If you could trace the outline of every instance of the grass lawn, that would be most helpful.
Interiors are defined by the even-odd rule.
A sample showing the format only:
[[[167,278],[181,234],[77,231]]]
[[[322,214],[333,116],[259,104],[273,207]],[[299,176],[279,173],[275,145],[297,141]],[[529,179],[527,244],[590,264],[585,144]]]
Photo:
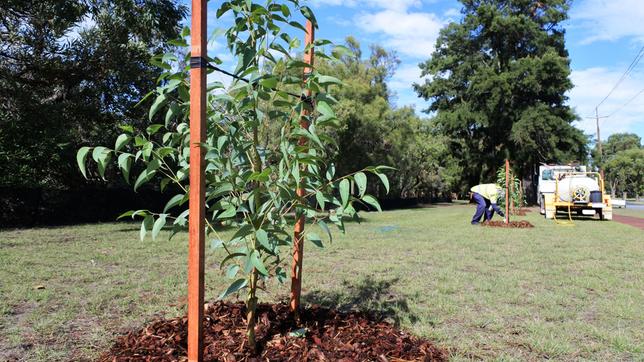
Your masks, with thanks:
[[[304,290],[306,302],[367,310],[383,314],[404,328],[450,349],[454,360],[555,360],[644,361],[644,232],[616,222],[577,221],[574,227],[558,226],[533,212],[524,217],[537,226],[533,229],[511,230],[469,226],[472,206],[452,206],[363,214],[364,222],[349,225],[347,235],[340,235],[322,251],[308,243],[305,251]],[[115,223],[0,232],[0,360],[48,361],[89,360],[108,347],[115,335],[142,325],[160,313],[170,317],[183,313],[186,284],[187,235],[172,240],[138,241],[138,224]],[[216,255],[210,252],[207,262],[207,298],[217,296],[227,282],[218,272]],[[284,285],[262,299],[278,300],[286,298],[288,286]]]

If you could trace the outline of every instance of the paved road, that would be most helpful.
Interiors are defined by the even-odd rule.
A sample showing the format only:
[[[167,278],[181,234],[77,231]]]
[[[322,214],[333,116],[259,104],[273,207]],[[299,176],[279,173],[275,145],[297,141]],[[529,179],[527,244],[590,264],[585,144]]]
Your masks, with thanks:
[[[627,209],[644,210],[644,204],[641,203],[637,204],[629,202],[628,201],[626,207]]]

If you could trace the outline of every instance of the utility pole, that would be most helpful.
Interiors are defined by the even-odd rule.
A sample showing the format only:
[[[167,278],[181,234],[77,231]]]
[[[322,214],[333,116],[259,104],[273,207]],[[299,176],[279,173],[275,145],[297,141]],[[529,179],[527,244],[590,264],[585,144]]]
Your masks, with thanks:
[[[598,107],[596,107],[595,110],[596,128],[597,138],[598,160],[600,174],[603,180],[604,178],[604,174],[602,162],[603,158],[603,153],[601,140],[600,129],[600,123],[599,125],[600,118],[598,114]],[[603,118],[608,118],[606,117],[600,117]]]
[[[598,114],[598,109],[596,106],[595,111],[596,124],[597,142],[599,158],[600,163],[603,157],[601,139],[599,122],[600,118]]]

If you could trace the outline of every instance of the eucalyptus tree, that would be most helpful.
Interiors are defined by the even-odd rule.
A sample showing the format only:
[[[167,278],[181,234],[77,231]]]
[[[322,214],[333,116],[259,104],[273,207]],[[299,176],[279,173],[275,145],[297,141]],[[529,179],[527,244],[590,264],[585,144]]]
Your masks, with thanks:
[[[344,220],[357,216],[353,203],[358,200],[379,210],[378,200],[367,192],[367,172],[376,175],[387,185],[383,167],[369,167],[351,174],[338,177],[328,155],[333,140],[326,134],[338,124],[332,107],[336,101],[329,93],[330,88],[343,84],[338,78],[322,74],[315,69],[305,77],[302,69],[312,66],[293,55],[302,49],[300,39],[290,34],[306,31],[299,19],[305,18],[317,24],[311,9],[294,0],[279,2],[270,0],[261,5],[247,0],[235,0],[222,3],[217,12],[218,18],[228,13],[232,18],[232,25],[225,33],[228,48],[237,62],[232,83],[227,87],[217,81],[209,84],[207,102],[207,140],[202,146],[205,152],[207,231],[215,246],[223,249],[225,255],[220,265],[232,282],[219,298],[245,291],[248,315],[247,335],[250,348],[255,348],[255,323],[260,281],[274,277],[281,282],[287,278],[282,249],[292,245],[292,217],[304,215],[314,226],[307,227],[305,239],[320,247],[332,237],[330,225],[344,231]],[[82,147],[77,154],[78,166],[87,177],[86,161],[89,156],[96,162],[98,176],[104,177],[106,169],[113,159],[128,183],[132,181],[135,190],[147,183],[158,182],[162,191],[172,185],[180,191],[170,199],[162,212],[147,210],[128,211],[121,216],[141,217],[141,239],[150,233],[154,239],[166,225],[172,226],[172,235],[186,227],[188,215],[189,131],[189,78],[185,60],[169,53],[155,57],[154,62],[166,70],[160,77],[157,89],[148,95],[154,99],[149,111],[150,124],[144,132],[138,132],[126,125],[112,147]],[[333,55],[344,50],[323,39],[315,42],[316,57],[333,61]],[[264,147],[259,136],[262,129],[276,124],[280,127],[276,148]],[[223,239],[218,228],[222,226],[233,226],[237,230],[231,239]],[[174,45],[186,46],[185,37],[189,35],[187,28]],[[301,117],[306,117],[309,128],[300,126]],[[302,196],[295,192],[298,186],[305,190]],[[221,59],[215,58],[209,62],[221,65]],[[328,56],[324,48],[335,50]]]

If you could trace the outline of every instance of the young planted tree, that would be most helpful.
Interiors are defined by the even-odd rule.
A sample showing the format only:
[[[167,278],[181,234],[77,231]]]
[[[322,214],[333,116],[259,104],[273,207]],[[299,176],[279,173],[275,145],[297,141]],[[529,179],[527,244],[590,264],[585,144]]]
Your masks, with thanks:
[[[504,209],[508,198],[510,201],[510,209],[513,213],[520,208],[525,205],[524,195],[521,188],[521,181],[512,170],[510,170],[509,179],[509,196],[500,199],[499,206],[502,209]],[[497,169],[496,176],[496,182],[505,192],[506,186],[506,175],[505,166],[502,166]]]
[[[292,55],[301,50],[300,40],[288,32],[305,29],[297,19],[300,15],[316,24],[312,10],[295,0],[280,3],[270,0],[262,5],[243,0],[223,2],[217,13],[218,18],[227,13],[233,16],[232,26],[225,32],[228,48],[237,60],[232,83],[227,87],[217,81],[209,85],[207,112],[207,140],[201,146],[205,150],[206,206],[207,234],[227,254],[220,263],[227,276],[234,280],[219,298],[246,291],[248,346],[255,348],[254,330],[260,281],[275,277],[281,282],[287,279],[281,248],[292,245],[292,219],[303,215],[318,227],[308,227],[305,238],[318,246],[323,246],[323,236],[331,241],[330,223],[344,231],[344,219],[355,217],[354,202],[359,201],[380,210],[377,198],[367,194],[367,173],[375,174],[388,186],[383,167],[371,167],[340,177],[335,174],[335,166],[327,161],[332,139],[325,134],[338,125],[332,106],[336,101],[329,93],[330,88],[342,85],[339,79],[321,74],[315,68],[306,78],[301,70],[311,65]],[[172,53],[154,58],[154,63],[167,70],[159,79],[159,87],[148,95],[155,98],[149,112],[150,124],[144,132],[136,132],[132,127],[123,127],[124,133],[117,138],[114,147],[83,147],[77,152],[78,166],[87,177],[86,160],[90,154],[96,163],[99,176],[103,177],[110,160],[114,158],[124,177],[136,190],[146,183],[158,182],[161,190],[169,190],[171,184],[180,191],[170,199],[162,212],[147,210],[129,211],[120,216],[142,217],[141,239],[149,232],[155,239],[165,225],[172,225],[172,235],[186,227],[188,215],[189,128],[188,124],[189,92],[189,68]],[[261,147],[259,134],[270,125],[280,124],[278,148]],[[223,241],[217,230],[220,225],[232,226],[237,230],[232,238]],[[308,110],[308,130],[299,126],[303,108]],[[318,50],[316,56],[333,62],[334,57]],[[320,40],[313,43],[318,47],[329,47],[330,41]],[[178,39],[174,45],[186,46],[185,39]],[[303,196],[296,193],[297,187],[305,189]],[[305,145],[299,141],[302,137],[309,141]],[[222,64],[216,57],[212,62]]]

